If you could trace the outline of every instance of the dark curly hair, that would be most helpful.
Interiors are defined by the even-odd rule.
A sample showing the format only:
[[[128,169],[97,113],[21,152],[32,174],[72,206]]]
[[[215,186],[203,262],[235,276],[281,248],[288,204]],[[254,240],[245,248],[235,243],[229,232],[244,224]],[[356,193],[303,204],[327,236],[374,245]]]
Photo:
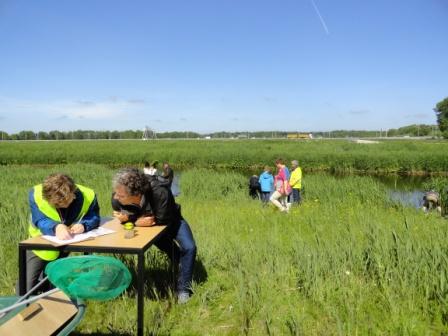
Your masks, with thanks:
[[[124,168],[117,172],[113,179],[112,184],[114,190],[118,185],[124,186],[127,190],[127,191],[130,196],[143,195],[148,191],[150,187],[150,183],[148,179],[143,172],[136,168]]]

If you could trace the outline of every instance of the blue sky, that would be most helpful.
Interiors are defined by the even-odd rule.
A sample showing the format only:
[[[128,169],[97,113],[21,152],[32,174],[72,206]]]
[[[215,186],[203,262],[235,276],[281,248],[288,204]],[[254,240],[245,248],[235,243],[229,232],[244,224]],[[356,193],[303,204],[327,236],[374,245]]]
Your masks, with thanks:
[[[307,131],[342,129],[388,129],[415,123],[435,124],[434,105],[448,95],[448,0],[391,1],[387,0],[364,1],[356,0],[171,0],[123,1],[105,0],[41,1],[0,0],[0,130],[12,133],[22,130],[38,131],[87,129],[102,130],[142,129],[146,125],[158,131],[186,130],[199,132],[276,130]]]

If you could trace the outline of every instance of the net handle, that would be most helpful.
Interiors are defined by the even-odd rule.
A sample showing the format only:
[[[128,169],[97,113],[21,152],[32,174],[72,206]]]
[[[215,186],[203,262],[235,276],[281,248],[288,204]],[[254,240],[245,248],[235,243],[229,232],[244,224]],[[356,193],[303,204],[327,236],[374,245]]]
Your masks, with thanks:
[[[14,303],[13,305],[17,304],[21,302],[37,289],[48,280],[48,276],[43,279],[26,293],[15,302]],[[1,318],[7,313],[2,313],[3,309],[1,312],[0,310],[0,318]]]
[[[18,301],[14,304],[8,307],[1,310],[0,311],[1,316],[14,309],[26,304],[31,303],[40,299],[48,296],[61,290],[58,288],[56,288],[49,291],[45,292],[41,294],[26,300],[22,301],[20,300]]]

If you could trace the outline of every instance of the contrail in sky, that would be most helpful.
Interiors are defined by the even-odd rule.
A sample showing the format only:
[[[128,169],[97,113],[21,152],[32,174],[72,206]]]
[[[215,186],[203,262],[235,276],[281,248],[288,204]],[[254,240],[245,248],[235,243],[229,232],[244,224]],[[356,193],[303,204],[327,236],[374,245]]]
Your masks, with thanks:
[[[322,16],[321,15],[319,10],[317,6],[314,1],[315,0],[311,0],[311,1],[316,12],[326,33],[328,35],[329,35],[329,31],[325,22]]]

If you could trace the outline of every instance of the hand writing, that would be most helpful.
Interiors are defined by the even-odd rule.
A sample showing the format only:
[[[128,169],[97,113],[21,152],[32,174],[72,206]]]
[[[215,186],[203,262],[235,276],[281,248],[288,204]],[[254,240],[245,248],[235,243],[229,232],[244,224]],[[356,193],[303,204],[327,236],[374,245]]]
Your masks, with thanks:
[[[78,223],[73,225],[72,225],[70,229],[70,233],[73,234],[79,234],[84,232],[84,226],[82,224]]]
[[[58,239],[65,240],[73,238],[69,231],[68,227],[64,224],[58,224],[55,229],[55,234]]]

